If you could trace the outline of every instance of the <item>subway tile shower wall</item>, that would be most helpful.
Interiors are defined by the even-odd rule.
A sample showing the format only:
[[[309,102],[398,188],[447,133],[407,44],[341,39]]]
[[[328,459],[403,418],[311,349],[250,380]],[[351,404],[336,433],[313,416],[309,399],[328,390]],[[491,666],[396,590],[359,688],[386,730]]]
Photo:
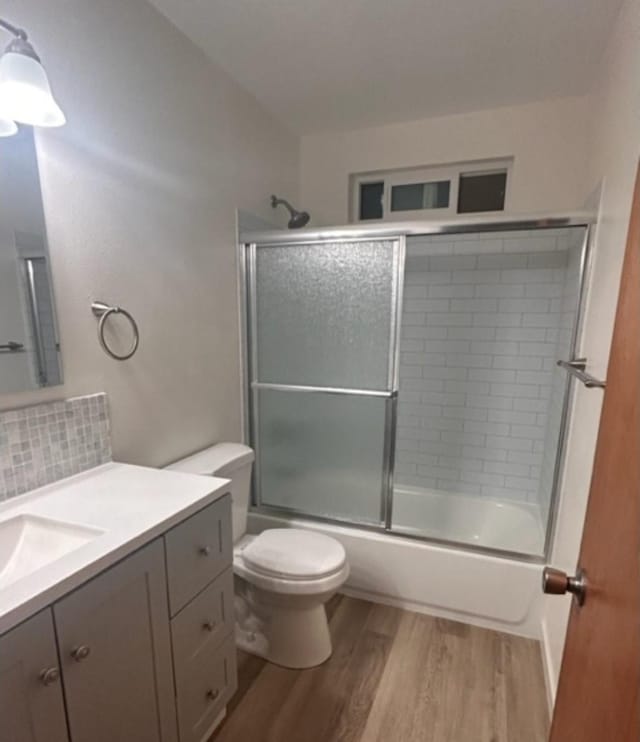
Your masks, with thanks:
[[[560,409],[566,377],[554,364],[568,352],[575,315],[582,230],[537,230],[533,232],[408,238],[400,361],[400,378],[395,479],[397,484],[470,495],[532,502],[544,509],[548,506],[550,483],[557,447],[559,418],[549,422],[551,402]]]
[[[110,430],[106,394],[96,394],[6,411],[0,411],[0,500],[16,496],[32,489],[110,461],[111,455]]]

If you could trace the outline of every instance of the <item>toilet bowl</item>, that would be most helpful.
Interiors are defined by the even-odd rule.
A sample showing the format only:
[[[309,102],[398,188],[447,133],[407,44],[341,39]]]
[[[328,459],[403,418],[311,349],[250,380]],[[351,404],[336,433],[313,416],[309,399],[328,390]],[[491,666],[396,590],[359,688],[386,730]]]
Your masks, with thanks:
[[[196,474],[224,477],[231,480],[236,628],[236,644],[243,650],[285,667],[300,669],[322,664],[331,654],[332,648],[325,608],[325,604],[345,582],[349,574],[349,567],[343,546],[336,539],[314,532],[296,528],[268,529],[257,535],[246,535],[251,468],[254,457],[252,449],[241,444],[221,443],[170,465],[168,469]]]
[[[277,664],[294,668],[312,667],[325,661],[331,654],[332,648],[324,605],[347,579],[349,570],[344,549],[336,540],[321,534],[299,529],[270,529],[257,536],[243,537],[234,549],[234,571],[238,583],[236,593],[236,637],[239,648],[258,654]]]

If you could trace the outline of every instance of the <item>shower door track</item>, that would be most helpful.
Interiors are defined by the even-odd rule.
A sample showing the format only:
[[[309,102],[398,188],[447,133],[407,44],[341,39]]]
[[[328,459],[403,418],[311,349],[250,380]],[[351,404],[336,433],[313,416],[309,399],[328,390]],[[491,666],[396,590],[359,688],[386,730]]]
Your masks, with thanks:
[[[550,214],[534,215],[530,217],[521,216],[484,219],[476,217],[445,221],[432,220],[379,223],[369,225],[355,224],[306,230],[302,233],[289,230],[248,231],[239,234],[241,248],[259,244],[261,247],[310,244],[337,241],[348,241],[397,238],[401,236],[438,235],[447,235],[492,232],[566,228],[571,227],[589,227],[595,223],[597,217],[591,212],[580,211],[566,214]]]

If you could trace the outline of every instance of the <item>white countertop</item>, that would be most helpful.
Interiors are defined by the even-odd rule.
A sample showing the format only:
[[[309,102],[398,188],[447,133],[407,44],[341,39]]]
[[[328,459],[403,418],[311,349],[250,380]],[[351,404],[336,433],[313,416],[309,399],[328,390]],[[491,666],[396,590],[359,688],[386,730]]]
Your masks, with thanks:
[[[89,542],[0,590],[0,634],[5,632],[215,500],[231,490],[229,480],[116,463],[108,463],[0,503],[0,522],[25,514],[98,529],[102,532]]]

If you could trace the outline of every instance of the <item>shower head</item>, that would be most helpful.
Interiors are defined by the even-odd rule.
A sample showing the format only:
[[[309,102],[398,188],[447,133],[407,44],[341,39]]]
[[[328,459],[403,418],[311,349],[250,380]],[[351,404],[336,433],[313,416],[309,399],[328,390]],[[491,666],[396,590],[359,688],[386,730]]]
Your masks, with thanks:
[[[308,212],[296,210],[287,200],[279,198],[273,194],[271,197],[271,205],[274,209],[281,204],[290,212],[290,218],[288,224],[288,228],[291,229],[302,228],[309,222],[310,216]]]

